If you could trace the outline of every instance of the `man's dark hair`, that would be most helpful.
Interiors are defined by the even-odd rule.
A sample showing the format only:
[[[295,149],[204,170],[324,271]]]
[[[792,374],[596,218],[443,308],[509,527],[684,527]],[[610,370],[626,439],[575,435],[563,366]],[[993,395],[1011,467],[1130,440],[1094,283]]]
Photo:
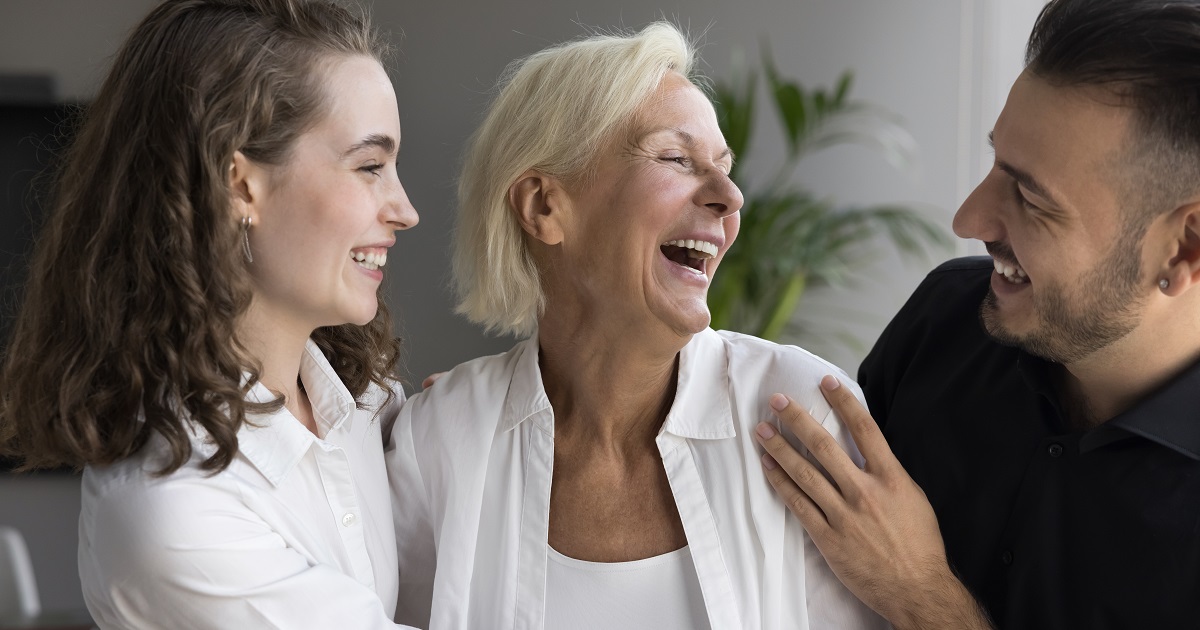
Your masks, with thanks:
[[[1026,53],[1027,68],[1042,79],[1063,86],[1098,86],[1106,89],[1134,111],[1134,132],[1138,136],[1126,150],[1123,168],[1133,167],[1133,189],[1137,191],[1137,203],[1126,204],[1136,220],[1148,221],[1200,188],[1200,0],[1053,0],[1043,10],[1034,27]]]

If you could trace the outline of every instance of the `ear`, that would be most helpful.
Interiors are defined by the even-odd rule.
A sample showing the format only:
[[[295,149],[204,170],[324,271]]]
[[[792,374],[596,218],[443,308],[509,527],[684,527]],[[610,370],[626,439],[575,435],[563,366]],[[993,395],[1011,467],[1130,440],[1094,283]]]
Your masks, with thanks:
[[[523,230],[537,240],[547,245],[557,245],[563,241],[564,229],[566,194],[557,179],[534,170],[530,169],[518,177],[508,190],[508,203]]]
[[[267,184],[267,172],[262,166],[249,159],[240,151],[235,151],[233,158],[229,167],[228,180],[231,200],[233,205],[232,210],[236,220],[248,215],[256,225],[259,221],[259,210],[265,195]]]
[[[1194,201],[1179,207],[1171,213],[1169,224],[1173,229],[1173,254],[1167,263],[1167,269],[1163,271],[1160,279],[1167,279],[1170,284],[1163,292],[1170,296],[1180,295],[1187,288],[1200,283],[1200,201]]]

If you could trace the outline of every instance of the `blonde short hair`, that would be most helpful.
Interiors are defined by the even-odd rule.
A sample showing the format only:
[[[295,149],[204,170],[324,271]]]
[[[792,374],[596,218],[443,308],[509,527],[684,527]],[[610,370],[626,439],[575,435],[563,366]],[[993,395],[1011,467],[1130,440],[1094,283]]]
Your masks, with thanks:
[[[674,24],[657,21],[635,34],[598,35],[548,48],[509,65],[500,81],[500,90],[484,121],[470,141],[459,184],[459,204],[453,264],[454,282],[458,303],[456,311],[494,333],[526,336],[533,331],[545,301],[537,267],[508,201],[508,190],[521,174],[531,169],[569,182],[584,175],[610,137],[629,125],[636,111],[657,88],[668,71],[691,78],[696,56],[693,46]]]

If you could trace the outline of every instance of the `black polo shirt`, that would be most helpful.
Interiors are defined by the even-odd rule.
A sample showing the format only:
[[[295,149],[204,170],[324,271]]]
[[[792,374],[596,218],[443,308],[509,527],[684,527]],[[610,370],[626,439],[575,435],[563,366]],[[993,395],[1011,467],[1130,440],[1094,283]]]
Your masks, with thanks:
[[[938,517],[951,564],[1002,628],[1200,628],[1200,365],[1193,365],[1128,411],[1089,431],[1071,430],[1051,385],[1054,365],[989,339],[977,316],[994,267],[989,257],[953,260],[932,271],[885,331],[860,368],[859,379],[870,407],[899,460],[926,493]]]

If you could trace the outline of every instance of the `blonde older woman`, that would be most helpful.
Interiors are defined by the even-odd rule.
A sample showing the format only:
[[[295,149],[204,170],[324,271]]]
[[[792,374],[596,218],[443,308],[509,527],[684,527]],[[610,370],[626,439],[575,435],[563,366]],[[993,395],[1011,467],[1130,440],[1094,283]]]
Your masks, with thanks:
[[[707,289],[722,257],[737,235],[742,195],[728,176],[732,159],[709,101],[689,78],[695,55],[683,36],[669,24],[655,24],[632,36],[598,36],[546,50],[516,64],[470,148],[461,183],[455,274],[461,313],[495,331],[528,337],[507,353],[462,364],[404,407],[388,446],[402,578],[398,621],[443,628],[871,628],[884,623],[842,586],[763,476],[752,427],[772,414],[765,403],[772,392],[788,392],[854,451],[816,386],[821,376],[837,369],[803,350],[708,328]]]

